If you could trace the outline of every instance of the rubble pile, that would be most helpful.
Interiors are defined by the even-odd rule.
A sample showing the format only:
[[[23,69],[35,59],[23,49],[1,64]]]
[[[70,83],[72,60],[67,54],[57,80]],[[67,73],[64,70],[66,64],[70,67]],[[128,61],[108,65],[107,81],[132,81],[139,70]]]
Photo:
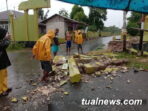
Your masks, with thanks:
[[[110,41],[108,45],[108,49],[109,49],[114,52],[122,52],[123,50],[123,41],[119,40],[121,41],[118,40],[114,40],[116,41]],[[130,42],[128,40],[126,43],[126,47],[129,48],[131,48],[132,47]]]
[[[110,55],[106,53],[107,54],[96,54],[96,52],[93,56],[93,54],[89,55],[91,54],[85,55],[74,55],[74,57],[77,63],[79,69],[82,75],[83,74],[96,74],[97,76],[101,76],[99,75],[104,74],[117,73],[118,69],[119,70],[123,72],[126,72],[127,70],[128,69],[122,66],[123,65],[128,63],[128,60],[126,59],[117,59],[116,60],[115,55]]]
[[[60,91],[61,92],[65,95],[69,95],[69,92],[67,92],[60,88],[62,86],[69,82],[68,81],[68,80],[72,83],[80,82],[82,79],[82,82],[88,82],[90,79],[90,75],[92,75],[96,77],[98,76],[107,75],[106,78],[108,78],[111,80],[112,80],[117,76],[117,72],[119,71],[123,72],[123,73],[128,71],[128,68],[121,65],[128,63],[128,60],[126,59],[116,59],[116,55],[114,54],[106,53],[92,52],[84,55],[80,54],[75,54],[74,56],[68,57],[67,58],[63,56],[56,56],[53,61],[53,70],[55,73],[55,74],[49,77],[49,81],[45,85],[41,85],[37,86],[39,84],[31,79],[28,83],[34,87],[35,87],[35,89],[31,91],[27,92],[28,93],[27,96],[23,96],[22,98],[13,98],[11,99],[12,103],[17,103],[20,99],[25,102],[29,101],[35,101],[42,102],[41,100],[45,100],[43,102],[46,100],[50,100],[50,96],[52,93]]]

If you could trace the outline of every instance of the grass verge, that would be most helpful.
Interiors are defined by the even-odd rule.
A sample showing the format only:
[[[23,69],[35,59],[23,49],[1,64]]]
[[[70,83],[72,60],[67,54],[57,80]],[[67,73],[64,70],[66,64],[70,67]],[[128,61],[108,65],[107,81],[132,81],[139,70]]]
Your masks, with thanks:
[[[128,66],[130,67],[134,67],[139,68],[148,69],[148,57],[144,57],[142,56],[140,57],[132,54],[126,53],[122,53],[124,52],[120,53],[116,53],[117,56],[116,57],[120,59],[121,58],[125,58],[129,60],[129,62]]]

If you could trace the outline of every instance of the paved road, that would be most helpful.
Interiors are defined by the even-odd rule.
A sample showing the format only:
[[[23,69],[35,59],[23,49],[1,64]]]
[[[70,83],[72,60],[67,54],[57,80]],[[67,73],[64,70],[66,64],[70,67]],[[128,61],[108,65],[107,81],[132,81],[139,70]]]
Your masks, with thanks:
[[[52,104],[50,104],[50,111],[148,111],[148,104],[141,106],[88,106],[82,106],[81,103],[81,99],[84,98],[88,98],[92,99],[97,97],[101,98],[114,99],[129,99],[133,98],[136,99],[140,98],[141,99],[148,100],[148,83],[147,79],[148,77],[148,73],[146,72],[141,72],[134,74],[132,70],[130,72],[123,74],[118,74],[122,76],[120,77],[115,78],[112,84],[111,84],[112,88],[110,89],[106,88],[106,86],[111,82],[107,79],[106,81],[103,77],[96,78],[90,77],[90,82],[86,83],[82,83],[75,85],[67,84],[63,87],[65,90],[70,92],[70,95],[66,96],[63,97],[65,98],[61,98],[62,94],[58,93],[54,94],[52,97]],[[32,60],[31,55],[31,50],[22,50],[24,51],[19,51],[9,52],[9,55],[12,62],[12,66],[9,69],[9,84],[12,88],[13,86],[13,91],[9,96],[4,98],[0,98],[0,111],[3,110],[5,106],[9,106],[11,107],[9,111],[47,111],[48,107],[48,102],[44,104],[40,104],[36,106],[36,110],[32,104],[33,103],[25,104],[21,102],[20,102],[16,104],[12,104],[10,101],[10,97],[18,97],[19,98],[25,95],[30,90],[34,89],[36,87],[28,85],[28,80],[33,79],[33,80],[37,80],[40,76],[41,71],[40,69],[40,65],[38,61]],[[85,52],[95,49],[97,45],[103,43],[100,39],[98,40],[93,40],[88,42],[84,44]],[[59,54],[65,54],[64,52],[65,46],[62,46],[61,51]],[[125,81],[129,80],[127,79],[131,80],[131,83],[129,84]],[[73,45],[73,53],[77,51],[76,50]],[[103,42],[107,42],[106,40]]]

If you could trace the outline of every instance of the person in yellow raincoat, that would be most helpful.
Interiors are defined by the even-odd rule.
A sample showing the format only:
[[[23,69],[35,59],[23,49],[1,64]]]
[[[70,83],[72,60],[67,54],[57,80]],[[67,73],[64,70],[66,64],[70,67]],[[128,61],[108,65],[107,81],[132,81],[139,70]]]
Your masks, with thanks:
[[[8,80],[7,67],[9,67],[11,64],[9,58],[7,54],[6,49],[8,47],[10,43],[10,36],[5,29],[0,28],[0,96],[6,96],[13,90],[10,88],[8,88],[7,78]]]
[[[78,31],[75,32],[75,42],[77,45],[78,53],[80,53],[80,49],[82,54],[83,52],[83,50],[82,45],[84,41],[82,33],[79,29]]]
[[[52,70],[52,60],[51,47],[53,39],[55,36],[55,32],[52,30],[50,30],[46,33],[48,34],[43,35],[36,43],[33,48],[33,56],[35,59],[40,61],[41,62],[41,66],[43,70],[43,76],[41,80],[42,81],[47,81],[50,74],[51,76],[54,72]]]

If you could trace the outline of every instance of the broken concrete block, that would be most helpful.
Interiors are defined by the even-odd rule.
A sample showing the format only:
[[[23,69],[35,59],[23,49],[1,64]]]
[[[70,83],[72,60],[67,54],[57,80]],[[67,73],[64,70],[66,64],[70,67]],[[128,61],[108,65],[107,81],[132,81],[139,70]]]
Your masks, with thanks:
[[[72,83],[80,82],[81,78],[81,75],[79,70],[73,57],[70,57],[68,60],[69,67],[69,71],[70,81]]]
[[[62,68],[63,70],[67,70],[68,68],[68,64],[66,63],[64,64],[63,64]]]
[[[67,82],[67,80],[62,81],[60,82],[60,86],[62,86],[66,84]]]
[[[127,59],[122,59],[118,60],[115,60],[110,63],[113,65],[119,65],[126,64],[130,61]]]
[[[97,71],[97,65],[93,64],[84,64],[84,69],[85,73],[90,74],[91,74]]]
[[[22,99],[25,103],[26,102],[29,100],[28,97],[24,96],[23,95]]]
[[[65,90],[64,95],[69,95],[69,92],[66,92]]]
[[[11,101],[13,103],[17,103],[18,101],[18,99],[16,98],[12,98]]]
[[[105,74],[109,74],[114,70],[111,68],[107,68],[104,70]]]
[[[97,76],[101,76],[102,75],[101,72],[99,72],[99,71],[94,74]]]
[[[63,56],[55,56],[53,60],[53,63],[57,65],[61,65],[65,63],[66,63],[66,58]]]

